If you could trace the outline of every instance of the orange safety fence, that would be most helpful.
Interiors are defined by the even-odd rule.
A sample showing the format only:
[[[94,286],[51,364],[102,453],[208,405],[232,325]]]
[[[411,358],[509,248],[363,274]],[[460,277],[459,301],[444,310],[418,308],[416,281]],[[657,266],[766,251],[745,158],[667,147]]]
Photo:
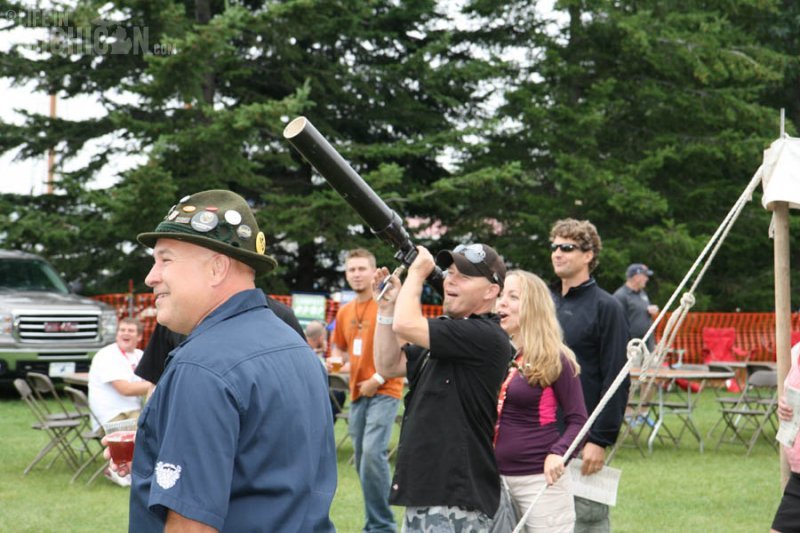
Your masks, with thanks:
[[[684,350],[683,361],[687,363],[702,363],[703,355],[702,330],[706,327],[732,327],[736,329],[736,347],[746,352],[752,361],[775,361],[775,313],[745,313],[689,312],[675,339],[674,348]],[[128,293],[98,295],[93,297],[110,305],[116,309],[119,319],[134,314],[144,325],[144,336],[140,348],[145,346],[156,324],[154,298],[152,293],[132,294]],[[336,300],[326,299],[325,323],[331,324],[334,320],[340,304]],[[423,316],[434,317],[441,315],[442,310],[441,306],[423,305]],[[793,313],[791,318],[792,332],[800,332],[800,313]],[[292,295],[270,295],[275,299],[291,307],[292,303]],[[656,339],[660,339],[669,317],[669,313],[660,323],[656,331]]]
[[[743,313],[689,312],[676,336],[673,348],[684,350],[683,361],[687,363],[703,363],[703,350],[702,333],[704,328],[709,327],[717,328],[726,327],[733,327],[736,331],[736,338],[735,347],[747,353],[751,361],[776,361],[775,344],[775,313]],[[791,317],[792,332],[800,332],[800,313],[793,313]],[[660,340],[662,333],[669,318],[669,314],[660,322],[656,332],[656,339]]]
[[[132,294],[128,293],[95,295],[93,298],[116,308],[118,318],[124,318],[132,315],[142,322],[144,335],[139,347],[143,349],[146,345],[156,325],[156,312],[153,293]],[[334,320],[339,307],[340,303],[331,299],[326,299],[325,322],[330,325]],[[440,316],[442,310],[441,306],[433,305],[422,305],[423,316],[430,317]],[[292,295],[269,295],[274,299],[290,307],[292,306]]]

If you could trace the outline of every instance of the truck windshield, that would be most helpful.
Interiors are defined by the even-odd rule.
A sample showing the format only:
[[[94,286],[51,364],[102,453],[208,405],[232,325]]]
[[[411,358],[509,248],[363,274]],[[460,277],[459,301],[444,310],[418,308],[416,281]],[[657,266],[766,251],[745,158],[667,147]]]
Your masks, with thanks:
[[[18,291],[43,291],[67,294],[69,290],[60,277],[49,264],[42,261],[31,259],[2,259],[0,263],[0,290],[12,289]]]

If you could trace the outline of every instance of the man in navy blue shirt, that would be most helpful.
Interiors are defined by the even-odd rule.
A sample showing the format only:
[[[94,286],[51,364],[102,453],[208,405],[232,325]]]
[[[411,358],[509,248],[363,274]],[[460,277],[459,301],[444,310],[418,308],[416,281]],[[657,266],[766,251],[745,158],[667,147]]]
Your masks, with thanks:
[[[145,280],[155,293],[158,323],[187,337],[169,354],[170,361],[139,421],[132,471],[129,531],[197,530],[295,532],[334,531],[328,515],[336,484],[336,455],[325,371],[307,344],[268,307],[264,294],[255,288],[254,277],[274,269],[275,261],[265,253],[265,240],[245,199],[229,191],[213,190],[187,196],[174,206],[154,232],[139,234],[138,241],[154,249],[155,264]]]

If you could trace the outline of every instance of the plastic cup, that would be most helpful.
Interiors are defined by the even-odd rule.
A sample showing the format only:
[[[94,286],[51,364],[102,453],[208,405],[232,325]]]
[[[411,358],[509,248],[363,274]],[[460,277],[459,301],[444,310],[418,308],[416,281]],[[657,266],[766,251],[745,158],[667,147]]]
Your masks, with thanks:
[[[112,461],[119,465],[132,462],[137,424],[137,419],[127,419],[118,421],[108,422],[103,425]]]
[[[328,360],[331,368],[331,372],[336,373],[340,371],[343,365],[343,360],[341,357],[331,356]]]

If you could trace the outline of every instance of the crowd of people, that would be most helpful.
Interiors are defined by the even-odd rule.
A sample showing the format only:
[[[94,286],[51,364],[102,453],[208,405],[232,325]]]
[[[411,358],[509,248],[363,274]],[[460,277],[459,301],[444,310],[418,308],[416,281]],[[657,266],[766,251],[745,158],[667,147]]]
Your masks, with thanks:
[[[153,249],[154,264],[145,281],[155,291],[158,325],[143,354],[134,348],[142,330],[136,320],[121,321],[116,343],[96,355],[90,374],[90,403],[103,420],[138,416],[139,426],[132,464],[109,464],[114,477],[131,480],[130,530],[148,532],[171,527],[204,530],[334,531],[329,515],[337,480],[337,466],[333,430],[335,411],[346,399],[329,395],[328,373],[349,378],[349,431],[364,502],[364,532],[394,532],[398,527],[391,505],[404,507],[403,530],[411,532],[490,531],[504,489],[520,512],[528,509],[525,531],[611,531],[607,505],[574,496],[565,454],[625,364],[628,339],[647,333],[656,312],[643,289],[653,272],[641,262],[628,266],[625,284],[612,295],[599,287],[593,275],[603,246],[596,227],[587,220],[557,220],[549,234],[554,282],[550,287],[534,273],[507,269],[501,254],[485,243],[464,244],[434,255],[420,246],[404,280],[377,265],[373,254],[364,248],[348,251],[344,263],[345,279],[355,297],[339,309],[333,326],[313,321],[303,330],[290,309],[255,289],[254,279],[277,266],[265,252],[264,238],[245,199],[220,189],[187,196],[177,203],[153,232],[138,235],[139,242]],[[606,448],[614,444],[623,421],[630,383],[625,379],[602,410],[573,455],[581,458],[581,476],[591,476],[604,469]],[[442,317],[425,318],[421,306],[424,283],[437,267],[444,273]],[[389,441],[401,399],[404,405],[394,473],[388,459]]]

